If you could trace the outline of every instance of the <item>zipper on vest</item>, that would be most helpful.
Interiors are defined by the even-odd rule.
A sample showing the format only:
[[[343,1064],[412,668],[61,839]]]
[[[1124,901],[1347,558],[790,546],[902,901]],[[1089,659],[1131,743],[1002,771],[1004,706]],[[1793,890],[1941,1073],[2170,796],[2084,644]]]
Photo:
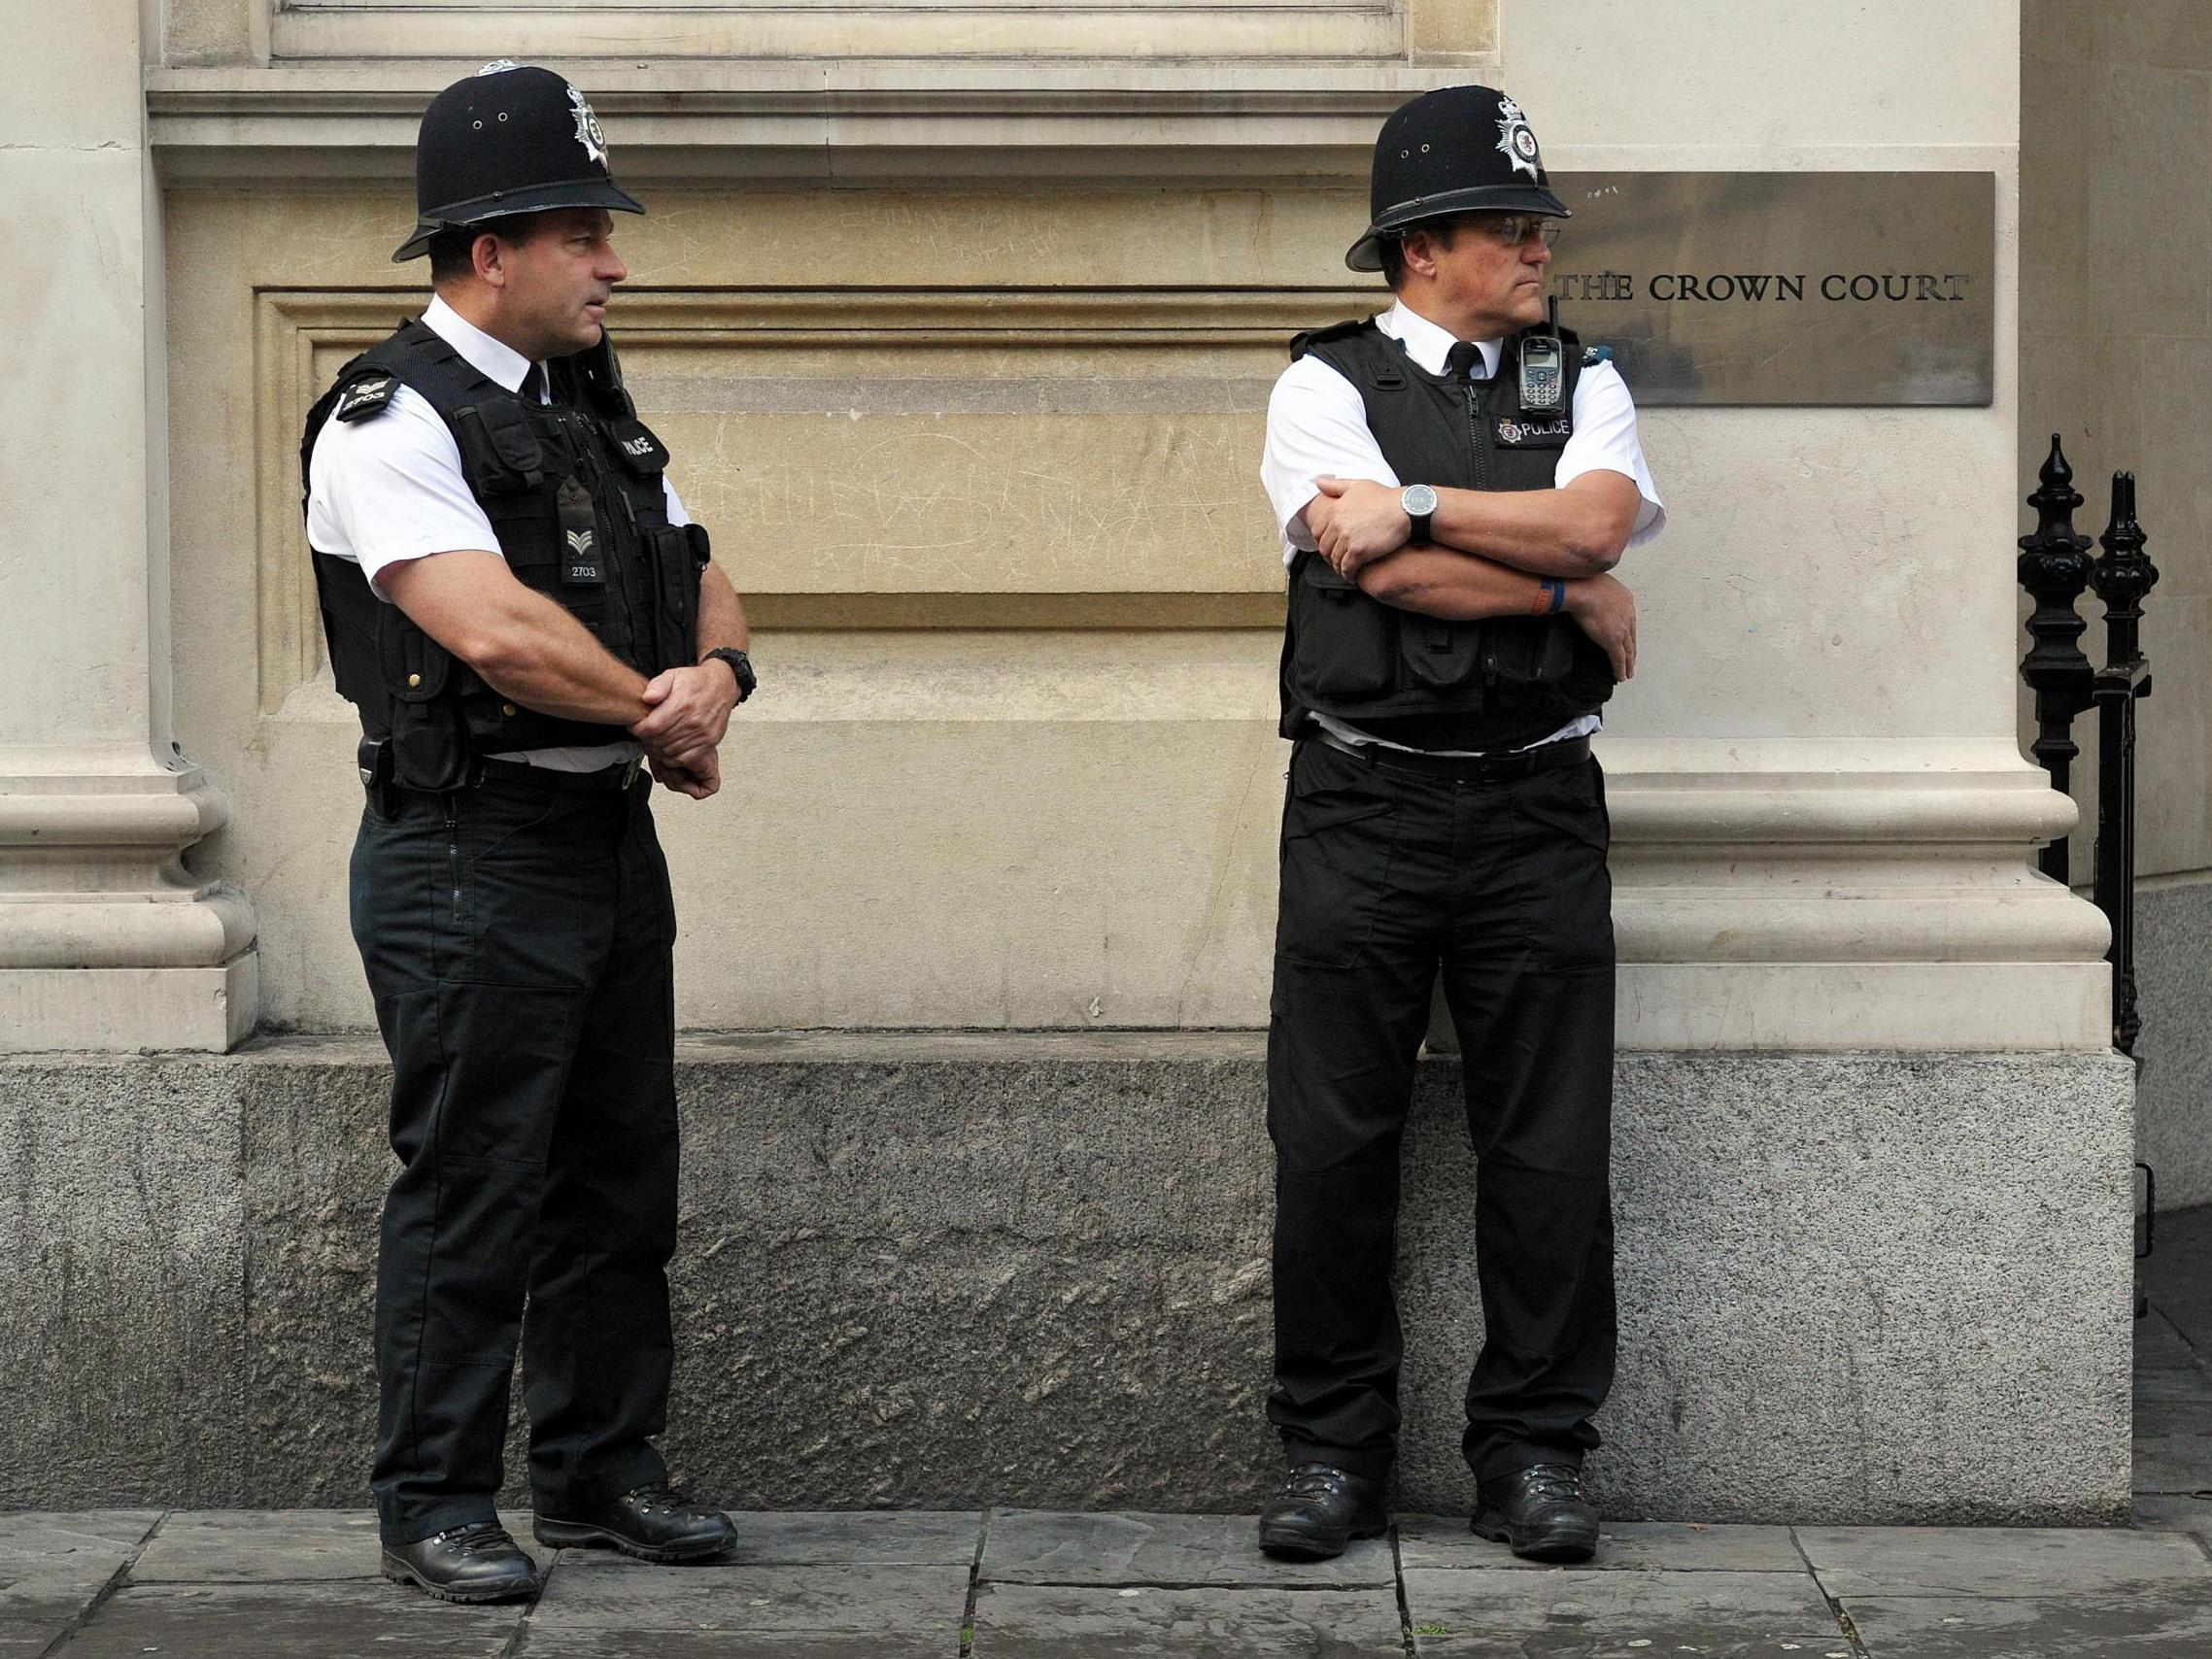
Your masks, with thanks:
[[[1476,386],[1471,381],[1467,386],[1469,436],[1477,490],[1489,489],[1489,476],[1487,464],[1487,450],[1484,440],[1484,423],[1481,398]]]
[[[1478,490],[1488,490],[1490,482],[1487,447],[1484,440],[1484,407],[1480,391],[1472,381],[1466,387],[1468,402],[1468,424],[1474,479]],[[1499,682],[1500,670],[1495,640],[1495,630],[1477,624],[1480,630],[1480,669],[1484,691],[1494,691]]]
[[[629,532],[630,545],[627,559],[618,554],[610,562],[628,619],[628,651],[651,660],[663,659],[657,573],[646,538],[640,531],[626,485],[609,470],[598,448],[596,428],[581,411],[564,409],[562,420],[569,426],[580,468],[589,471],[596,505],[610,494],[618,502]]]

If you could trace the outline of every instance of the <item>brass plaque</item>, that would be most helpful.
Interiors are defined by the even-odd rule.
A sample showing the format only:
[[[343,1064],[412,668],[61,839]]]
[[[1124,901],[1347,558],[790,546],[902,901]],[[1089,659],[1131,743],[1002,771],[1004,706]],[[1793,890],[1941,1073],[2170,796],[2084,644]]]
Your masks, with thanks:
[[[1549,280],[1563,322],[1590,344],[1610,345],[1635,397],[1643,405],[1987,405],[1992,398],[1995,280],[1994,174],[1988,172],[1608,172],[1552,175],[1553,188],[1573,211],[1554,249]]]

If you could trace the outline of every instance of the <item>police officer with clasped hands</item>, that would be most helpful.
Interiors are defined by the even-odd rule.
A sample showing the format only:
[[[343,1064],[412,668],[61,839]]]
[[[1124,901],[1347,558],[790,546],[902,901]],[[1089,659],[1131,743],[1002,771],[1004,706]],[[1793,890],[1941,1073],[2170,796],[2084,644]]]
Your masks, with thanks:
[[[424,315],[348,364],[310,414],[302,446],[308,527],[335,683],[361,717],[360,772],[368,796],[352,862],[351,918],[393,1070],[389,1132],[400,1165],[383,1212],[375,1328],[381,1408],[373,1478],[386,1575],[450,1601],[482,1602],[535,1593],[535,1569],[495,1518],[511,1370],[521,1348],[536,1539],[546,1543],[602,1545],[664,1563],[720,1554],[734,1540],[729,1518],[675,1492],[653,1439],[663,1430],[672,1356],[666,1266],[675,1244],[677,1155],[669,881],[649,811],[650,778],[693,799],[716,794],[725,726],[755,686],[741,603],[664,476],[669,454],[636,416],[601,321],[626,268],[611,247],[612,213],[644,211],[611,181],[601,128],[582,91],[548,70],[500,61],[444,90],[424,116],[417,151],[419,225],[393,257],[428,256],[435,296]]]
[[[1468,1121],[1479,1157],[1476,1236],[1485,1339],[1467,1391],[1464,1453],[1478,1481],[1474,1530],[1537,1560],[1587,1558],[1597,1530],[1579,1473],[1614,1372],[1615,1316],[1608,1168],[1614,1030],[1614,964],[1603,779],[1588,747],[1604,701],[1636,665],[1635,604],[1609,570],[1663,518],[1620,374],[1547,314],[1548,243],[1568,210],[1552,192],[1526,115],[1501,91],[1472,85],[1423,94],[1388,118],[1375,150],[1371,225],[1346,255],[1352,269],[1383,272],[1397,299],[1382,315],[1300,335],[1270,403],[1262,476],[1284,537],[1290,594],[1281,675],[1282,734],[1294,742],[1284,817],[1269,1065],[1269,1125],[1276,1155],[1275,1381],[1267,1409],[1285,1445],[1290,1475],[1260,1517],[1260,1546],[1275,1556],[1319,1560],[1381,1530],[1399,1423],[1400,1327],[1391,1290],[1402,1131],[1438,976],[1461,1044]]]

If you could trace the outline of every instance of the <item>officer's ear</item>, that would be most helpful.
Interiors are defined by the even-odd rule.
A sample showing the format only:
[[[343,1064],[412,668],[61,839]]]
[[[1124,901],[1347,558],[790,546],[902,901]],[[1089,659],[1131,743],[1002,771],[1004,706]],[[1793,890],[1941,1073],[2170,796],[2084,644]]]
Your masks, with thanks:
[[[508,250],[504,241],[497,233],[487,230],[478,233],[472,240],[470,253],[472,269],[477,279],[495,288],[506,287],[509,276],[507,257]]]
[[[516,254],[547,228],[549,216],[544,213],[507,217],[497,221],[498,228],[485,228],[474,237],[470,250],[471,264],[476,278],[496,288],[507,287],[513,276]]]
[[[1436,251],[1443,239],[1423,225],[1414,225],[1398,239],[1398,259],[1404,270],[1414,277],[1436,277]]]

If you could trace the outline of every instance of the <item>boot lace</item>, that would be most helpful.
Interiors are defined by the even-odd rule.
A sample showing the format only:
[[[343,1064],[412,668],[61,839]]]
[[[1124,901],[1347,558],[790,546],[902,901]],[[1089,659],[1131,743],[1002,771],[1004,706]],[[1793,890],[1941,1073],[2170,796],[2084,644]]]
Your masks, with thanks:
[[[1531,1468],[1525,1473],[1523,1489],[1531,1505],[1564,1503],[1581,1505],[1586,1502],[1581,1484],[1579,1472],[1563,1466],[1539,1465]]]
[[[455,1552],[464,1557],[492,1555],[515,1551],[518,1547],[499,1522],[492,1519],[442,1531],[434,1536],[432,1541],[444,1545],[450,1544]]]
[[[634,1488],[625,1495],[624,1502],[645,1515],[663,1514],[678,1520],[700,1520],[718,1517],[722,1511],[693,1500],[681,1489],[666,1483],[655,1483]]]
[[[1291,1496],[1303,1499],[1328,1499],[1347,1493],[1351,1488],[1353,1477],[1345,1472],[1325,1464],[1314,1463],[1300,1466],[1293,1470],[1286,1484],[1286,1492]]]

